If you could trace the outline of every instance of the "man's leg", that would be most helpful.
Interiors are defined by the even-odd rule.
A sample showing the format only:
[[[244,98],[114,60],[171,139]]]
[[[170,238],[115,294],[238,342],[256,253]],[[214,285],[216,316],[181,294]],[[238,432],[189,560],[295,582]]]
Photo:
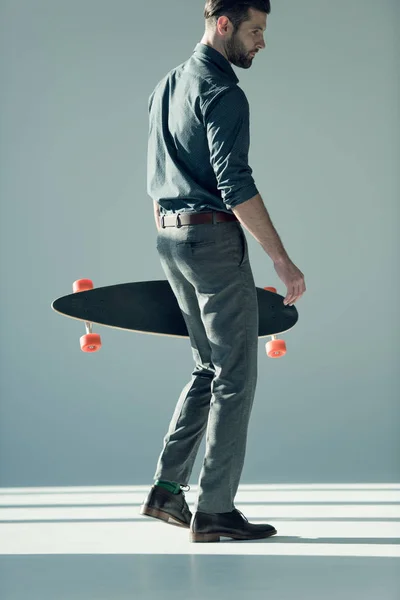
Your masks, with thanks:
[[[163,448],[159,457],[153,480],[165,480],[180,483],[185,486],[189,480],[197,454],[198,450],[206,429],[211,399],[211,386],[215,371],[211,361],[211,351],[201,317],[195,290],[192,285],[185,279],[171,256],[171,247],[173,240],[168,241],[168,233],[173,233],[167,230],[166,238],[158,243],[158,249],[162,267],[175,294],[188,328],[195,367],[190,381],[184,386],[177,403],[167,433],[164,438]]]
[[[197,226],[164,232],[159,236],[159,250],[163,266],[186,320],[191,337],[194,354],[200,350],[201,371],[205,374],[210,367],[215,377],[209,380],[210,387],[201,387],[199,374],[185,387],[177,406],[160,461],[160,466],[167,455],[171,457],[169,469],[157,469],[156,477],[178,481],[175,477],[189,474],[205,428],[207,426],[206,452],[199,480],[199,494],[196,509],[203,512],[229,512],[234,509],[233,502],[237,491],[244,462],[248,425],[256,388],[258,337],[258,313],[257,296],[248,256],[247,242],[239,224],[225,223],[213,225]],[[179,481],[186,484],[187,478]],[[184,448],[187,455],[180,451]]]

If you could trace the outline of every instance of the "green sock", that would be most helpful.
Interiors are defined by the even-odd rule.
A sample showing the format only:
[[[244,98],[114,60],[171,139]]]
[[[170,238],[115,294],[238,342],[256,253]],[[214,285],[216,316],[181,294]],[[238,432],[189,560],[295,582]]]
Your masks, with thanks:
[[[180,490],[180,484],[178,483],[162,480],[156,480],[154,485],[156,485],[162,487],[175,494],[179,494]]]

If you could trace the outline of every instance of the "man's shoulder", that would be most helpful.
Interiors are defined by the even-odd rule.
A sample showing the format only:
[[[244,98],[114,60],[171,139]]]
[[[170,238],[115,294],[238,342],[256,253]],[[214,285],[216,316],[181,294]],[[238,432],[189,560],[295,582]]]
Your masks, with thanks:
[[[206,95],[204,103],[204,113],[207,117],[212,111],[216,110],[221,112],[232,111],[239,112],[244,109],[247,110],[249,105],[246,95],[242,89],[236,84],[231,84],[227,85],[220,85],[210,90],[210,93]]]
[[[199,71],[195,69],[191,69],[189,61],[183,63],[173,68],[167,73],[163,77],[157,84],[151,94],[151,97],[158,93],[162,95],[166,89],[172,87],[174,91],[183,90],[188,99],[192,98],[193,102],[200,105],[203,116],[207,118],[210,112],[216,109],[222,111],[234,109],[238,112],[249,109],[249,104],[245,93],[237,83],[230,81],[217,78],[207,71]]]

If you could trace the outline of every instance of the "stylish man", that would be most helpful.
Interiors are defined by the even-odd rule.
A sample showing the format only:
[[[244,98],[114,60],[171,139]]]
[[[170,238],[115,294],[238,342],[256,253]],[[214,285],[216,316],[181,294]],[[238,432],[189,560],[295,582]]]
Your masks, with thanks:
[[[167,74],[156,87],[149,100],[148,193],[153,200],[157,234],[157,247],[162,267],[180,306],[188,328],[195,366],[191,378],[181,393],[166,435],[154,477],[155,482],[141,508],[140,513],[189,528],[189,539],[194,542],[218,542],[221,536],[237,539],[265,538],[278,533],[272,525],[251,523],[233,506],[244,462],[248,427],[257,381],[258,319],[257,295],[242,225],[254,236],[272,260],[276,272],[287,288],[285,304],[292,305],[306,292],[304,276],[289,258],[273,225],[255,183],[248,162],[249,142],[249,104],[231,64],[246,69],[251,67],[259,51],[265,48],[264,34],[270,9],[270,0],[249,0],[243,3],[229,0],[207,0],[205,10],[206,28],[190,59]],[[190,477],[198,449],[204,434],[206,438],[205,456],[199,479],[199,491],[193,514],[189,510],[183,491]]]

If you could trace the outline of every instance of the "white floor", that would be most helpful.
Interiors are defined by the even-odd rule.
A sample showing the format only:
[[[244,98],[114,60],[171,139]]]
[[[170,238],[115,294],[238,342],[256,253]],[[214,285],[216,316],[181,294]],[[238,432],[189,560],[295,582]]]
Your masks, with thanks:
[[[188,530],[159,522],[139,515],[140,505],[149,491],[150,486],[91,487],[87,488],[0,488],[0,600],[94,600],[113,599],[148,600],[168,598],[194,600],[231,599],[260,600],[268,595],[273,600],[315,599],[366,600],[400,600],[400,484],[264,485],[241,485],[235,503],[251,522],[266,522],[274,525],[279,533],[265,540],[236,541],[225,538],[219,543],[193,544],[188,541]],[[189,506],[193,506],[197,487],[193,486],[186,496]]]

